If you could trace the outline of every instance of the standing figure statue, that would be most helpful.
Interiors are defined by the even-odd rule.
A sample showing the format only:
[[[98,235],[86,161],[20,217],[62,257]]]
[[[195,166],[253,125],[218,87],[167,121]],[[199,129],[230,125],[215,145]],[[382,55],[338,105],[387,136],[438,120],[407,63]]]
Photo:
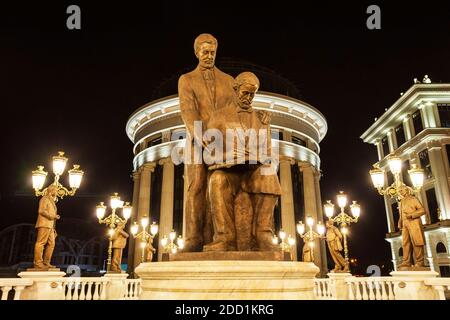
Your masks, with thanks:
[[[147,241],[145,249],[145,256],[146,254],[145,261],[147,262],[151,262],[153,259],[153,255],[156,251],[157,250],[152,246],[153,238],[151,237],[147,237]]]
[[[196,69],[181,76],[178,83],[178,90],[181,116],[187,129],[187,138],[184,155],[185,167],[185,179],[187,179],[187,190],[185,210],[186,227],[184,232],[185,244],[184,251],[202,251],[203,245],[212,241],[212,231],[211,220],[207,212],[207,197],[206,193],[207,183],[207,170],[202,158],[202,149],[204,145],[202,131],[212,113],[229,104],[234,99],[233,84],[233,78],[215,67],[215,61],[218,44],[217,40],[210,34],[201,34],[194,40],[194,48],[195,54],[198,59],[198,65]]]
[[[309,241],[305,241],[302,251],[302,261],[305,262],[314,262],[314,259],[313,250],[310,245]]]
[[[50,264],[55,244],[57,234],[55,228],[56,219],[57,220],[61,219],[57,212],[56,201],[57,197],[58,187],[52,184],[48,187],[45,195],[43,195],[39,202],[38,217],[35,227],[37,230],[37,235],[34,252],[34,268],[40,270],[46,270],[50,268],[56,267]]]
[[[123,250],[126,246],[127,239],[129,236],[129,234],[123,230],[126,224],[119,224],[114,230],[114,232],[111,237],[112,243],[112,259],[110,268],[109,272],[116,272],[121,273],[122,271],[121,267],[122,255]]]
[[[275,159],[272,154],[270,134],[270,113],[253,109],[252,102],[260,84],[258,78],[252,72],[243,72],[237,76],[234,82],[235,97],[234,101],[224,108],[217,111],[211,116],[207,126],[209,132],[214,132],[218,135],[207,148],[213,161],[208,161],[208,169],[210,173],[208,180],[208,187],[209,205],[213,220],[214,234],[214,242],[204,247],[204,251],[246,251],[250,250],[269,251],[276,250],[272,242],[274,223],[274,209],[281,193],[281,188],[276,171]],[[225,141],[218,143],[219,138]]]
[[[418,199],[413,195],[412,191],[408,186],[403,185],[399,187],[398,191],[400,198],[399,208],[400,216],[398,224],[398,227],[402,232],[403,262],[398,267],[399,270],[429,270],[424,265],[424,252],[425,240],[421,218],[420,217],[425,214],[424,208]],[[412,258],[412,252],[414,252],[414,257],[415,263],[413,267],[411,262]]]
[[[344,249],[341,242],[343,237],[341,233],[338,228],[334,226],[332,221],[328,220],[326,223],[327,229],[326,235],[326,239],[328,246],[329,251],[332,258],[335,264],[333,272],[349,272],[349,266],[340,252]]]

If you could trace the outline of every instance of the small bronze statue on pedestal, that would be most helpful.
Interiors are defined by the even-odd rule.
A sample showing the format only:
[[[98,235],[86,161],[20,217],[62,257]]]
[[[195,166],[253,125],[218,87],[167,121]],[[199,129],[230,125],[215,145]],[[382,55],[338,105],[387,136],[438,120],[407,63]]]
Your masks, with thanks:
[[[425,214],[424,208],[418,199],[413,194],[411,189],[404,185],[399,187],[398,192],[400,200],[399,205],[400,219],[399,217],[398,227],[402,232],[403,262],[398,267],[398,271],[426,271],[430,269],[424,266],[424,254],[425,240],[421,218],[421,216]],[[413,251],[415,263],[413,266],[411,262],[412,256]]]
[[[119,224],[115,230],[111,237],[112,243],[112,259],[110,268],[109,272],[118,273],[122,273],[121,264],[122,258],[122,254],[123,250],[126,246],[127,239],[129,236],[128,232],[123,231],[125,224]]]
[[[55,244],[57,234],[55,228],[56,219],[57,220],[61,219],[57,212],[56,201],[58,189],[56,185],[50,185],[47,189],[46,194],[42,196],[39,202],[38,216],[37,221],[35,226],[37,234],[34,251],[34,268],[31,270],[38,271],[47,271],[48,269],[57,268],[50,264]]]
[[[343,248],[341,241],[343,237],[341,233],[338,228],[334,226],[332,221],[328,220],[326,223],[327,229],[326,235],[326,239],[328,246],[329,251],[332,258],[335,264],[333,271],[336,272],[349,272],[349,266],[340,252],[344,249]]]

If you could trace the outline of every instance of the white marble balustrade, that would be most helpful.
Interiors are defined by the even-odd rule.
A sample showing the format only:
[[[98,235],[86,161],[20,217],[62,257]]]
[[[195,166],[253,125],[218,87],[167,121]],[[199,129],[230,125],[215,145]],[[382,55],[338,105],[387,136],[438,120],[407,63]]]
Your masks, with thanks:
[[[395,282],[393,277],[354,277],[345,279],[348,286],[348,300],[395,300],[394,287]]]
[[[333,290],[332,286],[333,284],[331,279],[327,278],[316,278],[314,281],[315,284],[314,293],[317,300],[330,300],[334,299],[333,294]]]
[[[1,300],[8,300],[9,294],[12,289],[14,292],[13,300],[20,300],[22,291],[26,288],[25,287],[33,285],[33,281],[28,279],[10,278],[2,278],[4,279],[0,279],[0,287],[1,293],[0,291]]]
[[[106,300],[106,286],[109,280],[102,277],[69,277],[63,279],[62,286],[63,284],[65,300]]]
[[[138,300],[141,292],[141,279],[126,279],[125,282],[126,290],[125,288],[124,300]]]
[[[430,286],[434,287],[433,288],[437,293],[438,299],[441,300],[446,300],[446,291],[448,297],[450,290],[450,278],[432,278],[434,279],[429,279],[425,280],[425,285]]]

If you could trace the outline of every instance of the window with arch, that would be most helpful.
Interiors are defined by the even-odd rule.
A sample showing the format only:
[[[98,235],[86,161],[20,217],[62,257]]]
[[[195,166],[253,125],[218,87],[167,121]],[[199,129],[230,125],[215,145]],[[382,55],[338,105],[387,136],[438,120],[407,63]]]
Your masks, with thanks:
[[[439,242],[436,246],[436,253],[447,253],[447,249],[445,245],[441,242]]]

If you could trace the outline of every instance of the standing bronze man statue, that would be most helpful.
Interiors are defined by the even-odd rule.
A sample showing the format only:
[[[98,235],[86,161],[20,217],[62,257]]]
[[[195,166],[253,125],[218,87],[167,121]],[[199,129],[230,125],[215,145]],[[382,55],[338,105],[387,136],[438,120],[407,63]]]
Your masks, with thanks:
[[[332,258],[335,264],[333,272],[349,272],[349,266],[340,252],[344,249],[341,242],[343,236],[342,235],[338,228],[334,226],[332,221],[328,220],[326,223],[327,229],[326,235],[326,239],[328,246],[329,251]]]
[[[203,245],[209,243],[212,239],[212,229],[211,224],[207,218],[206,202],[207,170],[201,157],[202,149],[204,145],[202,131],[194,130],[196,122],[200,129],[204,128],[212,113],[228,104],[234,98],[233,85],[233,78],[215,67],[215,61],[218,44],[217,40],[210,34],[201,34],[194,40],[194,48],[195,54],[198,59],[198,65],[196,69],[181,76],[178,85],[178,91],[180,102],[180,109],[182,118],[187,129],[187,135],[185,151],[185,178],[188,184],[185,209],[185,229],[184,233],[185,243],[184,251],[202,251]],[[195,147],[200,150],[199,155],[194,152]]]
[[[37,231],[37,235],[34,252],[34,268],[40,270],[46,270],[50,268],[54,268],[54,266],[50,264],[55,244],[57,234],[55,228],[56,219],[57,220],[61,219],[57,212],[56,201],[58,189],[57,186],[52,184],[48,187],[45,195],[39,200],[38,218],[35,227]]]
[[[124,231],[125,224],[119,224],[115,230],[111,237],[112,243],[112,259],[110,268],[109,272],[114,272],[121,273],[122,271],[121,267],[122,255],[123,250],[126,246],[127,238],[129,237],[128,233]]]
[[[421,216],[425,214],[424,208],[418,199],[413,194],[410,188],[404,185],[399,187],[398,191],[400,198],[399,208],[400,216],[398,224],[398,227],[402,232],[403,262],[398,266],[398,270],[429,270],[424,265],[424,254],[425,240],[421,218]],[[414,257],[415,263],[412,267],[411,259],[412,261],[412,252],[414,252]]]

